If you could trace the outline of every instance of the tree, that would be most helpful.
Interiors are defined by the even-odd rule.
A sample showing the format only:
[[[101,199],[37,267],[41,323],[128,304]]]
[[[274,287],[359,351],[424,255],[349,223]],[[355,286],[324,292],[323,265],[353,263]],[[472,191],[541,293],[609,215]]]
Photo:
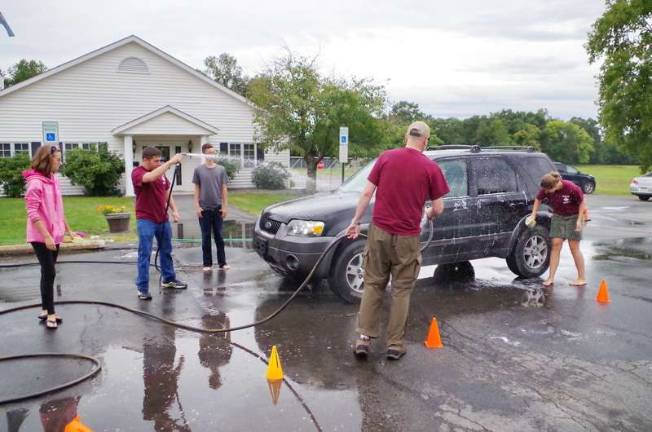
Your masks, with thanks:
[[[512,137],[513,143],[519,146],[532,147],[538,150],[542,149],[541,148],[540,139],[541,133],[540,129],[536,125],[529,123],[525,123],[523,128],[513,133]]]
[[[511,145],[511,138],[503,121],[499,118],[483,118],[478,127],[474,138],[473,143],[482,146],[492,146]]]
[[[604,129],[604,138],[606,142],[617,144],[639,158],[641,170],[645,172],[652,164],[652,3],[648,0],[606,0],[606,9],[603,15],[594,23],[585,46],[591,63],[603,59],[599,74],[599,120]]]
[[[415,121],[420,120],[424,120],[428,116],[421,111],[419,105],[416,103],[405,101],[400,101],[393,105],[390,110],[389,118],[405,124],[406,126]]]
[[[4,83],[5,87],[11,86],[44,72],[49,68],[42,62],[37,60],[29,60],[23,59],[8,69],[8,76],[4,78]]]
[[[335,156],[338,148],[339,127],[346,125],[349,129],[349,155],[369,155],[382,144],[384,126],[381,119],[386,100],[384,87],[362,80],[347,81],[324,78],[319,74],[314,60],[293,55],[290,51],[287,55],[274,61],[267,71],[251,81],[246,94],[259,108],[256,113],[255,122],[259,130],[257,138],[262,146],[277,149],[289,148],[303,157],[306,162],[308,176],[314,183],[318,163],[326,156]],[[315,187],[313,182],[308,188]]]
[[[236,58],[227,53],[223,53],[218,56],[220,57],[210,56],[204,60],[205,69],[204,73],[210,76],[217,82],[235,92],[241,95],[245,95],[249,79],[243,74],[243,70],[238,64]]]
[[[593,149],[593,138],[581,127],[573,123],[560,120],[551,120],[546,125],[541,135],[541,149],[553,159],[566,163],[588,163]]]

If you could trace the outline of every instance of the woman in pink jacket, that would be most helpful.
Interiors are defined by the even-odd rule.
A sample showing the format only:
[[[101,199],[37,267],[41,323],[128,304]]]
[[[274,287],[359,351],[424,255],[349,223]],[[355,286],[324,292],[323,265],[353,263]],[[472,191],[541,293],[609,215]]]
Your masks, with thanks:
[[[31,243],[41,266],[41,275],[40,286],[42,301],[42,311],[38,318],[46,323],[47,328],[56,329],[62,320],[55,314],[54,301],[54,282],[56,274],[55,267],[60,244],[63,240],[64,232],[71,232],[64,216],[63,203],[59,184],[55,174],[59,169],[61,164],[61,152],[56,146],[48,145],[43,145],[38,150],[32,160],[30,168],[22,173],[26,181],[26,191],[25,196],[27,215],[27,242]]]

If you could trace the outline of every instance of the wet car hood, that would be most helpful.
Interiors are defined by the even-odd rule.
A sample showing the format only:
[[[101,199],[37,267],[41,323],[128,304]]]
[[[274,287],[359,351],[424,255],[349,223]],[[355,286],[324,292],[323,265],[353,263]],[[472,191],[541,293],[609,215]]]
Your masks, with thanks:
[[[350,221],[353,216],[360,193],[356,192],[343,192],[336,191],[327,193],[321,193],[276,204],[266,208],[263,213],[268,217],[279,222],[287,223],[293,219],[312,220],[325,222],[326,226],[326,233],[330,232],[334,229],[339,230],[343,229]],[[370,215],[369,209],[363,221]]]

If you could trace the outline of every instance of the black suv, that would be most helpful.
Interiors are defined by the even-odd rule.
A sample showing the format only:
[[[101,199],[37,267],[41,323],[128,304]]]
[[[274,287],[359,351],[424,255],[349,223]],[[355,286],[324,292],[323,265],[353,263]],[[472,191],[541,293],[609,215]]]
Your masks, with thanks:
[[[559,172],[563,179],[571,181],[581,188],[585,194],[590,194],[595,191],[596,183],[595,178],[591,175],[580,172],[576,167],[559,162],[553,161],[555,169]]]
[[[525,218],[530,214],[540,179],[546,173],[554,170],[553,164],[545,154],[533,151],[497,148],[488,149],[475,146],[443,146],[423,153],[437,162],[446,177],[451,191],[444,199],[445,210],[434,222],[433,239],[422,254],[422,265],[453,264],[486,257],[505,257],[509,269],[518,276],[527,278],[540,276],[548,267],[550,246],[548,236],[551,214],[544,209],[537,215],[537,224],[532,228],[525,226]],[[351,222],[360,193],[375,161],[372,161],[337,189],[328,193],[321,193],[273,205],[263,210],[255,225],[254,244],[258,254],[278,273],[288,277],[299,279],[306,276],[327,246]],[[330,288],[349,303],[359,301],[363,290],[362,254],[366,239],[362,237],[353,241],[345,239],[327,254],[313,277],[321,279],[327,278]],[[422,224],[421,242],[426,242],[429,236],[429,225],[424,217]],[[370,208],[362,220],[363,224],[371,222]]]

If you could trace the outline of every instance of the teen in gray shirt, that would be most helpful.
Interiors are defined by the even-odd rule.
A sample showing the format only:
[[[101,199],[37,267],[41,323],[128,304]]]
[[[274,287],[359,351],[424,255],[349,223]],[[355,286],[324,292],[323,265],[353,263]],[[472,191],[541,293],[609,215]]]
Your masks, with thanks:
[[[226,262],[224,244],[222,232],[223,219],[227,216],[228,200],[228,192],[227,187],[228,177],[224,168],[216,163],[212,158],[207,158],[205,162],[195,169],[192,180],[195,185],[194,192],[194,203],[202,234],[203,271],[212,271],[212,255],[211,236],[213,236],[216,244],[218,265],[221,270],[226,270],[230,268]],[[212,156],[216,153],[214,147],[210,144],[203,144],[202,153]]]

